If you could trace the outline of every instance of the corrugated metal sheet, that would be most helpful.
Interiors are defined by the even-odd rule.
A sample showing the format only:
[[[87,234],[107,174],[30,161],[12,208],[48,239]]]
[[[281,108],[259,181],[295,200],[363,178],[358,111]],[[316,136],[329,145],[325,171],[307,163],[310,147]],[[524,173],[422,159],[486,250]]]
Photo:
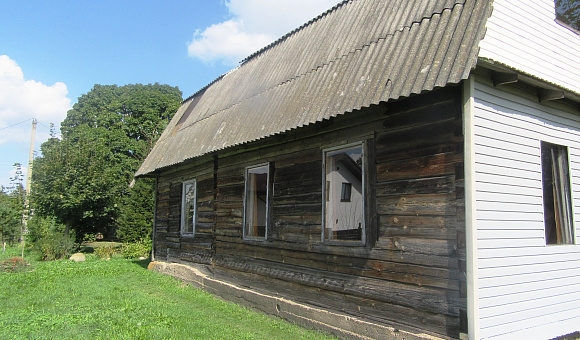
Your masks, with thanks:
[[[485,22],[491,12],[490,1],[474,0],[351,0],[345,1],[269,46],[247,58],[239,67],[218,79],[185,101],[136,175],[143,175],[202,155],[276,134],[375,104],[457,82],[467,78],[477,59],[478,45],[484,34]]]

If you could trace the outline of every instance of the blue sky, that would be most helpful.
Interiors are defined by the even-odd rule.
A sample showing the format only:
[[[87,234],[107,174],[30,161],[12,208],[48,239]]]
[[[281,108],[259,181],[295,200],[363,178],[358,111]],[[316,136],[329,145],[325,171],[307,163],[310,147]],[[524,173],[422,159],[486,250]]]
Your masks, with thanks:
[[[339,0],[210,0],[168,1],[102,0],[98,1],[54,0],[3,0],[0,6],[0,185],[8,186],[14,174],[13,163],[21,163],[26,174],[32,118],[38,119],[35,150],[38,154],[41,145],[49,136],[49,124],[54,123],[58,129],[67,112],[82,94],[89,92],[95,84],[108,84],[161,83],[179,87],[185,98],[235,66],[245,57],[333,6]]]

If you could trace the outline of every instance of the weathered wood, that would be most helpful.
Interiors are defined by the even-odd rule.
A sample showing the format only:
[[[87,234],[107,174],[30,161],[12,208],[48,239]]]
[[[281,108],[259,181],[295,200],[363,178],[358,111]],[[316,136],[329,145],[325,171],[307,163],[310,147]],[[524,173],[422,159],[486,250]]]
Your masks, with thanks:
[[[432,194],[416,195],[394,196],[387,196],[377,197],[377,210],[379,214],[400,215],[427,215],[431,216],[448,215],[454,216],[456,213],[456,209],[455,205],[456,199],[454,193],[447,193],[443,194]]]
[[[419,157],[409,160],[403,160],[381,163],[377,165],[377,178],[378,182],[382,182],[405,179],[415,179],[419,178],[452,175],[456,173],[456,163],[461,162],[462,157],[454,152],[449,153],[444,153]]]
[[[457,336],[460,312],[465,309],[465,271],[463,155],[460,88],[449,88],[387,104],[388,114],[384,113],[384,105],[358,111],[272,137],[220,151],[200,163],[195,162],[159,177],[156,254],[169,261],[205,263],[234,274],[257,278],[266,286],[278,281],[309,295],[293,296],[342,310],[346,313],[384,322],[392,320],[452,337]],[[365,223],[367,239],[360,244],[322,241],[322,162],[324,149],[365,140]],[[272,166],[271,222],[267,240],[243,240],[242,235],[246,167],[267,162]],[[197,232],[204,233],[192,238],[180,238],[181,182],[193,178],[197,179]]]
[[[224,272],[231,276],[234,281],[239,277],[244,279],[239,285],[249,285],[256,289],[270,290],[274,289],[278,295],[301,302],[317,306],[321,308],[338,311],[345,314],[389,325],[394,322],[393,326],[400,329],[405,329],[405,325],[422,329],[428,333],[441,334],[440,329],[450,330],[451,334],[459,334],[454,331],[459,328],[457,318],[440,314],[430,313],[423,311],[379,301],[350,296],[318,288],[310,287],[251,273],[246,273],[222,268],[218,272]],[[345,306],[353,306],[356,308],[349,308]],[[299,291],[299,296],[294,292]]]
[[[455,269],[442,268],[378,260],[373,260],[317,253],[307,253],[291,250],[281,250],[273,244],[258,248],[245,244],[219,243],[220,254],[224,255],[239,256],[294,265],[301,266],[357,276],[362,276],[415,284],[421,286],[430,286],[455,290],[459,289],[457,280],[459,272]]]
[[[299,282],[304,285],[351,295],[395,304],[441,314],[459,316],[459,292],[455,292],[422,286],[411,285],[388,281],[329,272],[322,273],[318,270],[303,267],[299,267],[247,258],[242,259],[218,254],[215,263],[221,267],[254,273],[274,278],[295,282]]]

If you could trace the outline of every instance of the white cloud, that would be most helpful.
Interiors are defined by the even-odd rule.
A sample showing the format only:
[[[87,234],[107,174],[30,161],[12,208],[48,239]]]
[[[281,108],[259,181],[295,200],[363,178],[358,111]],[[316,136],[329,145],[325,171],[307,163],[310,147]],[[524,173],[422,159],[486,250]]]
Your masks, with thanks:
[[[278,38],[303,24],[336,4],[339,0],[228,0],[226,5],[232,18],[227,21],[213,25],[202,31],[198,30],[194,33],[193,41],[188,44],[188,55],[207,62],[220,61],[225,64],[235,66],[240,61],[254,52],[274,41]]]
[[[272,41],[272,37],[266,34],[250,33],[243,31],[244,23],[241,21],[230,20],[225,22],[208,27],[203,33],[195,32],[193,41],[188,47],[188,52],[190,56],[194,56],[206,62],[210,62],[214,60],[220,60],[229,65],[234,65],[248,55],[266,45]]]
[[[0,55],[0,130],[31,118],[35,118],[44,123],[52,122],[58,125],[66,116],[67,111],[71,108],[71,100],[67,97],[68,93],[67,87],[63,82],[58,82],[51,86],[44,85],[40,82],[32,80],[25,80],[22,69],[16,62],[5,55]],[[18,125],[14,127],[2,130],[0,134],[0,144],[10,141],[15,142],[24,142],[29,141],[30,133],[22,133],[31,129],[27,126]]]

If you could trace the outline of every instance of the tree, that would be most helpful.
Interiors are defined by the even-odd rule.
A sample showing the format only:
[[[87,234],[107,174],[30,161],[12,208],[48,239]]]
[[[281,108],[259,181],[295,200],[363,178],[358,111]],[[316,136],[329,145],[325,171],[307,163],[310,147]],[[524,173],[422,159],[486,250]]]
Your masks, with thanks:
[[[21,164],[15,162],[15,176],[11,178],[11,186],[8,188],[0,187],[0,244],[6,242],[11,245],[18,241],[21,235],[22,220],[24,209],[24,198],[25,193],[22,184],[22,175]]]
[[[124,196],[124,203],[121,207],[121,213],[118,220],[118,229],[117,234],[119,238],[125,242],[136,242],[145,238],[150,238],[152,232],[151,223],[153,217],[154,207],[154,201],[151,199],[154,194],[154,180],[150,179],[137,179],[129,194]]]
[[[113,155],[109,149],[109,132],[103,129],[90,129],[86,127],[79,127],[75,134],[62,140],[52,139],[41,146],[43,157],[36,161],[33,176],[33,188],[30,201],[34,203],[35,213],[45,217],[54,216],[57,222],[65,225],[67,233],[71,228],[75,230],[80,240],[85,234],[100,232],[107,233],[113,225],[117,216],[116,201],[121,192],[120,164],[114,160]]]
[[[148,85],[134,84],[119,87],[115,85],[97,85],[88,93],[80,97],[61,125],[62,140],[52,138],[41,146],[42,156],[36,162],[33,172],[33,188],[31,201],[36,213],[46,217],[52,216],[60,223],[76,231],[77,239],[82,240],[85,234],[100,233],[111,236],[116,228],[147,230],[151,227],[152,209],[146,215],[144,211],[138,223],[123,215],[142,210],[142,206],[153,205],[152,182],[144,182],[131,189],[133,175],[179,107],[181,100],[181,93],[178,88],[160,84]],[[142,197],[144,201],[129,199],[133,190],[150,193],[149,197]],[[140,237],[147,237],[149,231]]]
[[[555,0],[556,8],[556,15],[557,19],[571,27],[579,31],[580,31],[580,1],[576,0]]]

